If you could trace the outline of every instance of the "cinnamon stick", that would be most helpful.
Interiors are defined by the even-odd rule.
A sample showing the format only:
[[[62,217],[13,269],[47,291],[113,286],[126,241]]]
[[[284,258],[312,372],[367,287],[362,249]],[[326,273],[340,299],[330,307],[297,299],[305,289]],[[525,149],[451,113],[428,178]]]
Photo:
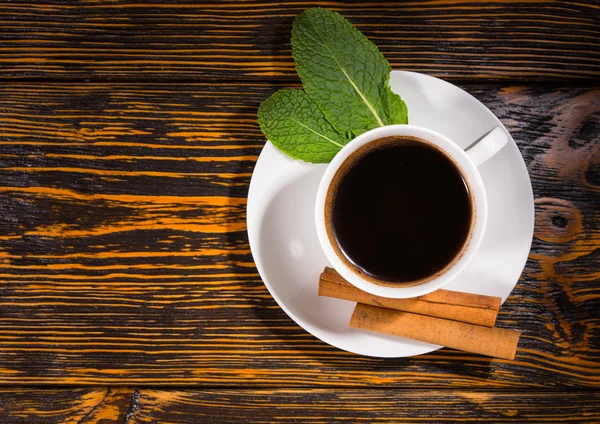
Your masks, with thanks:
[[[345,280],[332,268],[326,268],[320,276],[318,295],[337,298],[375,306],[379,306],[399,310],[475,324],[491,327],[494,326],[501,302],[501,298],[495,297],[451,291],[441,289],[429,294],[415,298],[403,299],[391,299],[373,295],[356,288]]]
[[[422,315],[363,304],[358,303],[351,318],[350,326],[356,328],[404,337],[410,339],[441,345],[460,350],[505,359],[514,359],[520,335],[519,331],[497,328],[492,328]]]

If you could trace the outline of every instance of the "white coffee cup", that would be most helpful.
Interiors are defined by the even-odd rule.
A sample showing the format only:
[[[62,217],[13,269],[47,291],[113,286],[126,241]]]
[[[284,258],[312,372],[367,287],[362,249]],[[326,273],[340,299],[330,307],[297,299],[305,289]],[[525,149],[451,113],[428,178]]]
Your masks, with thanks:
[[[315,214],[317,234],[322,248],[329,262],[342,277],[358,288],[375,295],[390,298],[407,298],[419,296],[435,291],[450,282],[460,274],[474,257],[483,239],[487,221],[487,198],[484,185],[477,167],[485,162],[506,145],[509,137],[503,128],[497,127],[473,144],[465,151],[448,138],[441,134],[423,127],[411,125],[391,125],[374,129],[359,136],[342,148],[330,163],[321,180],[317,194]],[[367,280],[356,270],[348,266],[338,254],[340,249],[335,249],[327,230],[325,210],[328,192],[335,175],[345,161],[358,149],[376,140],[391,136],[395,136],[417,138],[435,146],[447,154],[459,169],[468,186],[471,195],[474,219],[470,231],[468,240],[462,250],[444,271],[416,284],[383,285]]]

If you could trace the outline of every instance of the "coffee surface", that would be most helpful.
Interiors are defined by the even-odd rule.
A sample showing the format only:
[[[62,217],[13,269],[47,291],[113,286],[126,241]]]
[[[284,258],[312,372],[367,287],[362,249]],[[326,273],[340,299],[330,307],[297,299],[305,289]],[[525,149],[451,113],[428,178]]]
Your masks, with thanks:
[[[441,151],[427,143],[411,138],[389,137],[373,143],[376,147],[359,149],[338,172],[331,185],[330,206],[331,229],[342,253],[350,263],[371,277],[391,283],[405,283],[425,279],[442,270],[458,256],[468,239],[473,215],[471,198],[466,183],[453,161]]]

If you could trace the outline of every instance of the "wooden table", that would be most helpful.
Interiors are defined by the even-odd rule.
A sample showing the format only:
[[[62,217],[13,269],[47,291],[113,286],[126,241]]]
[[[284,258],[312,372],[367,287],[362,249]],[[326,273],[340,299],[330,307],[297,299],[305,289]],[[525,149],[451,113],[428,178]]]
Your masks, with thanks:
[[[536,200],[536,234],[526,270],[500,314],[499,325],[524,331],[515,361],[497,360],[447,349],[412,358],[380,359],[356,356],[326,345],[300,328],[278,307],[265,288],[254,265],[245,229],[246,196],[253,167],[265,141],[255,120],[259,103],[280,87],[299,86],[290,52],[290,31],[294,15],[318,2],[218,2],[109,0],[80,2],[7,0],[0,7],[0,423],[188,422],[192,423],[389,421],[600,422],[600,270],[600,5],[597,1],[515,2],[428,1],[352,3],[320,2],[342,13],[379,46],[394,68],[422,72],[449,80],[476,96],[502,120],[517,142],[530,172]]]

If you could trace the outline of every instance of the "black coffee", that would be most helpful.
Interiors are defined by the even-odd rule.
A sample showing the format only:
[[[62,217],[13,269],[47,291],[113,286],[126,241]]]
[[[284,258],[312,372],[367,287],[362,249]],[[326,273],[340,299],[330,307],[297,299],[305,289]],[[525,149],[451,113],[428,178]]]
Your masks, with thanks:
[[[355,152],[340,169],[334,178],[328,196],[328,216],[330,237],[334,237],[342,254],[352,265],[373,278],[390,284],[413,282],[427,278],[442,270],[458,256],[468,239],[473,215],[471,198],[466,184],[453,161],[441,151],[427,143],[416,138],[398,137],[387,137],[372,143]]]

